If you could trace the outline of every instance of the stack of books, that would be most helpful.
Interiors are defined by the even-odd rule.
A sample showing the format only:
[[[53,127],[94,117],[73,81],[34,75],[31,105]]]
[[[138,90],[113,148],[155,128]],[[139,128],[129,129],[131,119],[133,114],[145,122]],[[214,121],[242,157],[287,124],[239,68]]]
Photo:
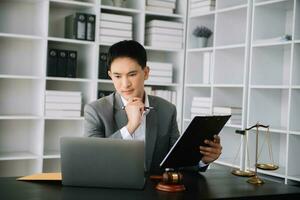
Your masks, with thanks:
[[[203,55],[203,60],[202,65],[203,69],[202,80],[203,84],[210,84],[211,80],[212,80],[211,75],[212,75],[210,70],[211,70],[213,59],[212,52],[204,52]]]
[[[107,43],[111,44],[124,40],[132,40],[132,24],[133,20],[132,16],[115,14],[105,13],[101,13],[100,20],[100,42],[103,43]]]
[[[192,119],[196,116],[201,116],[210,115],[211,113],[211,98],[209,97],[193,97],[192,101],[191,110],[191,119]]]
[[[149,77],[147,81],[147,82],[158,83],[172,83],[173,71],[173,67],[172,63],[154,62],[147,61],[147,66],[149,66],[150,70]]]
[[[81,92],[62,91],[48,90],[46,91],[45,106],[45,115],[48,117],[80,117],[81,115],[81,100],[82,102]]]
[[[153,89],[150,87],[145,87],[145,90],[148,95],[151,95],[160,97],[170,102],[175,105],[176,105],[177,101],[177,93],[176,91],[166,90],[161,90]]]
[[[146,45],[155,47],[160,48],[170,48],[181,49],[183,46],[183,23],[181,22],[173,22],[161,20],[150,20],[146,25],[146,33],[145,35]]]
[[[213,114],[216,115],[231,115],[231,117],[228,121],[227,123],[229,124],[233,124],[240,125],[242,121],[242,108],[240,107],[214,107],[213,110]]]
[[[197,14],[211,11],[215,10],[216,1],[214,0],[190,0],[190,15],[197,15]]]
[[[149,11],[162,13],[169,14],[173,14],[175,9],[176,9],[176,0],[146,0],[146,10]]]

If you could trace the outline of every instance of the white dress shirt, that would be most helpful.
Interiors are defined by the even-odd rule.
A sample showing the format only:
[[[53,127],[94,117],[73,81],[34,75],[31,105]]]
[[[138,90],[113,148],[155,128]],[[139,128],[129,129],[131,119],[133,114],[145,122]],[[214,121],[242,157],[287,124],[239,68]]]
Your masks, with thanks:
[[[142,117],[141,123],[139,127],[133,132],[135,133],[130,134],[126,126],[120,129],[121,134],[123,139],[128,140],[138,140],[145,141],[146,123],[146,116],[150,111],[151,110],[147,110],[143,112]],[[145,107],[149,107],[150,106],[149,103],[148,96],[145,92]],[[121,99],[122,101],[124,106],[125,106],[129,103],[128,102],[125,98],[124,99],[121,95]]]
[[[142,116],[142,120],[140,126],[133,132],[135,133],[130,134],[126,126],[120,129],[121,134],[123,139],[126,140],[138,140],[145,141],[146,125],[146,116],[150,111],[151,110],[147,110],[143,112]],[[150,107],[149,102],[148,96],[145,92],[145,107]],[[129,103],[128,102],[125,98],[124,99],[121,95],[121,99],[122,101],[124,106],[125,106]],[[199,163],[199,168],[207,166],[207,164],[203,163],[202,160]]]

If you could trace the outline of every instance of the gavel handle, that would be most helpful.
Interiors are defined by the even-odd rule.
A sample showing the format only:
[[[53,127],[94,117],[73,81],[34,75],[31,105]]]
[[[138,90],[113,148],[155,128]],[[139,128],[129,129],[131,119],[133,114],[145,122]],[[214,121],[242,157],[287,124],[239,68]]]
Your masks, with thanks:
[[[159,175],[154,175],[150,176],[150,179],[153,180],[162,180],[163,178],[163,176]]]

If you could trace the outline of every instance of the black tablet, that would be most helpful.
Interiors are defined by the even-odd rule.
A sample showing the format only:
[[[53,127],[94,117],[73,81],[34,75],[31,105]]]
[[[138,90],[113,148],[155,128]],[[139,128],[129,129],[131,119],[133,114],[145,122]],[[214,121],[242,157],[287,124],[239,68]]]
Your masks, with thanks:
[[[223,115],[221,116],[197,116],[193,118],[193,119],[183,134],[181,135],[160,164],[160,168],[176,168],[189,166],[193,166],[197,165],[203,156],[200,152],[199,146],[208,146],[204,142],[206,138],[212,140],[214,135],[218,135],[228,120],[232,115]]]

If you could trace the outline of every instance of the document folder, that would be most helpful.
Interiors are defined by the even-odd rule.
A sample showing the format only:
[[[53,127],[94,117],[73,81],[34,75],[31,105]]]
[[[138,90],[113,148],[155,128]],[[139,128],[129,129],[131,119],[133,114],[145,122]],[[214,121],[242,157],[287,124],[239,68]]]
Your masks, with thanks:
[[[57,68],[58,54],[58,50],[54,49],[49,49],[48,52],[47,69],[47,76],[56,76],[57,72]]]
[[[77,52],[75,51],[68,51],[67,65],[66,68],[66,77],[76,78],[77,74],[76,75],[77,65]]]
[[[82,40],[86,40],[86,22],[87,24],[86,14],[82,13],[76,13],[65,17],[65,36],[66,38]]]
[[[222,129],[231,116],[232,115],[226,115],[222,116],[198,116],[194,117],[184,133],[180,136],[163,160],[160,165],[161,168],[177,168],[197,165],[203,156],[200,152],[199,146],[208,146],[203,142],[207,139],[213,140],[213,136],[218,134]]]
[[[61,77],[66,77],[66,72],[68,60],[68,51],[63,50],[59,50],[57,65],[57,72],[56,76]]]
[[[17,180],[24,181],[60,181],[62,180],[62,176],[60,172],[56,172],[58,173],[40,173],[31,175],[18,178],[17,179]]]
[[[86,39],[89,41],[94,41],[95,39],[95,26],[96,16],[94,15],[89,15],[91,14],[87,15],[86,33]]]

